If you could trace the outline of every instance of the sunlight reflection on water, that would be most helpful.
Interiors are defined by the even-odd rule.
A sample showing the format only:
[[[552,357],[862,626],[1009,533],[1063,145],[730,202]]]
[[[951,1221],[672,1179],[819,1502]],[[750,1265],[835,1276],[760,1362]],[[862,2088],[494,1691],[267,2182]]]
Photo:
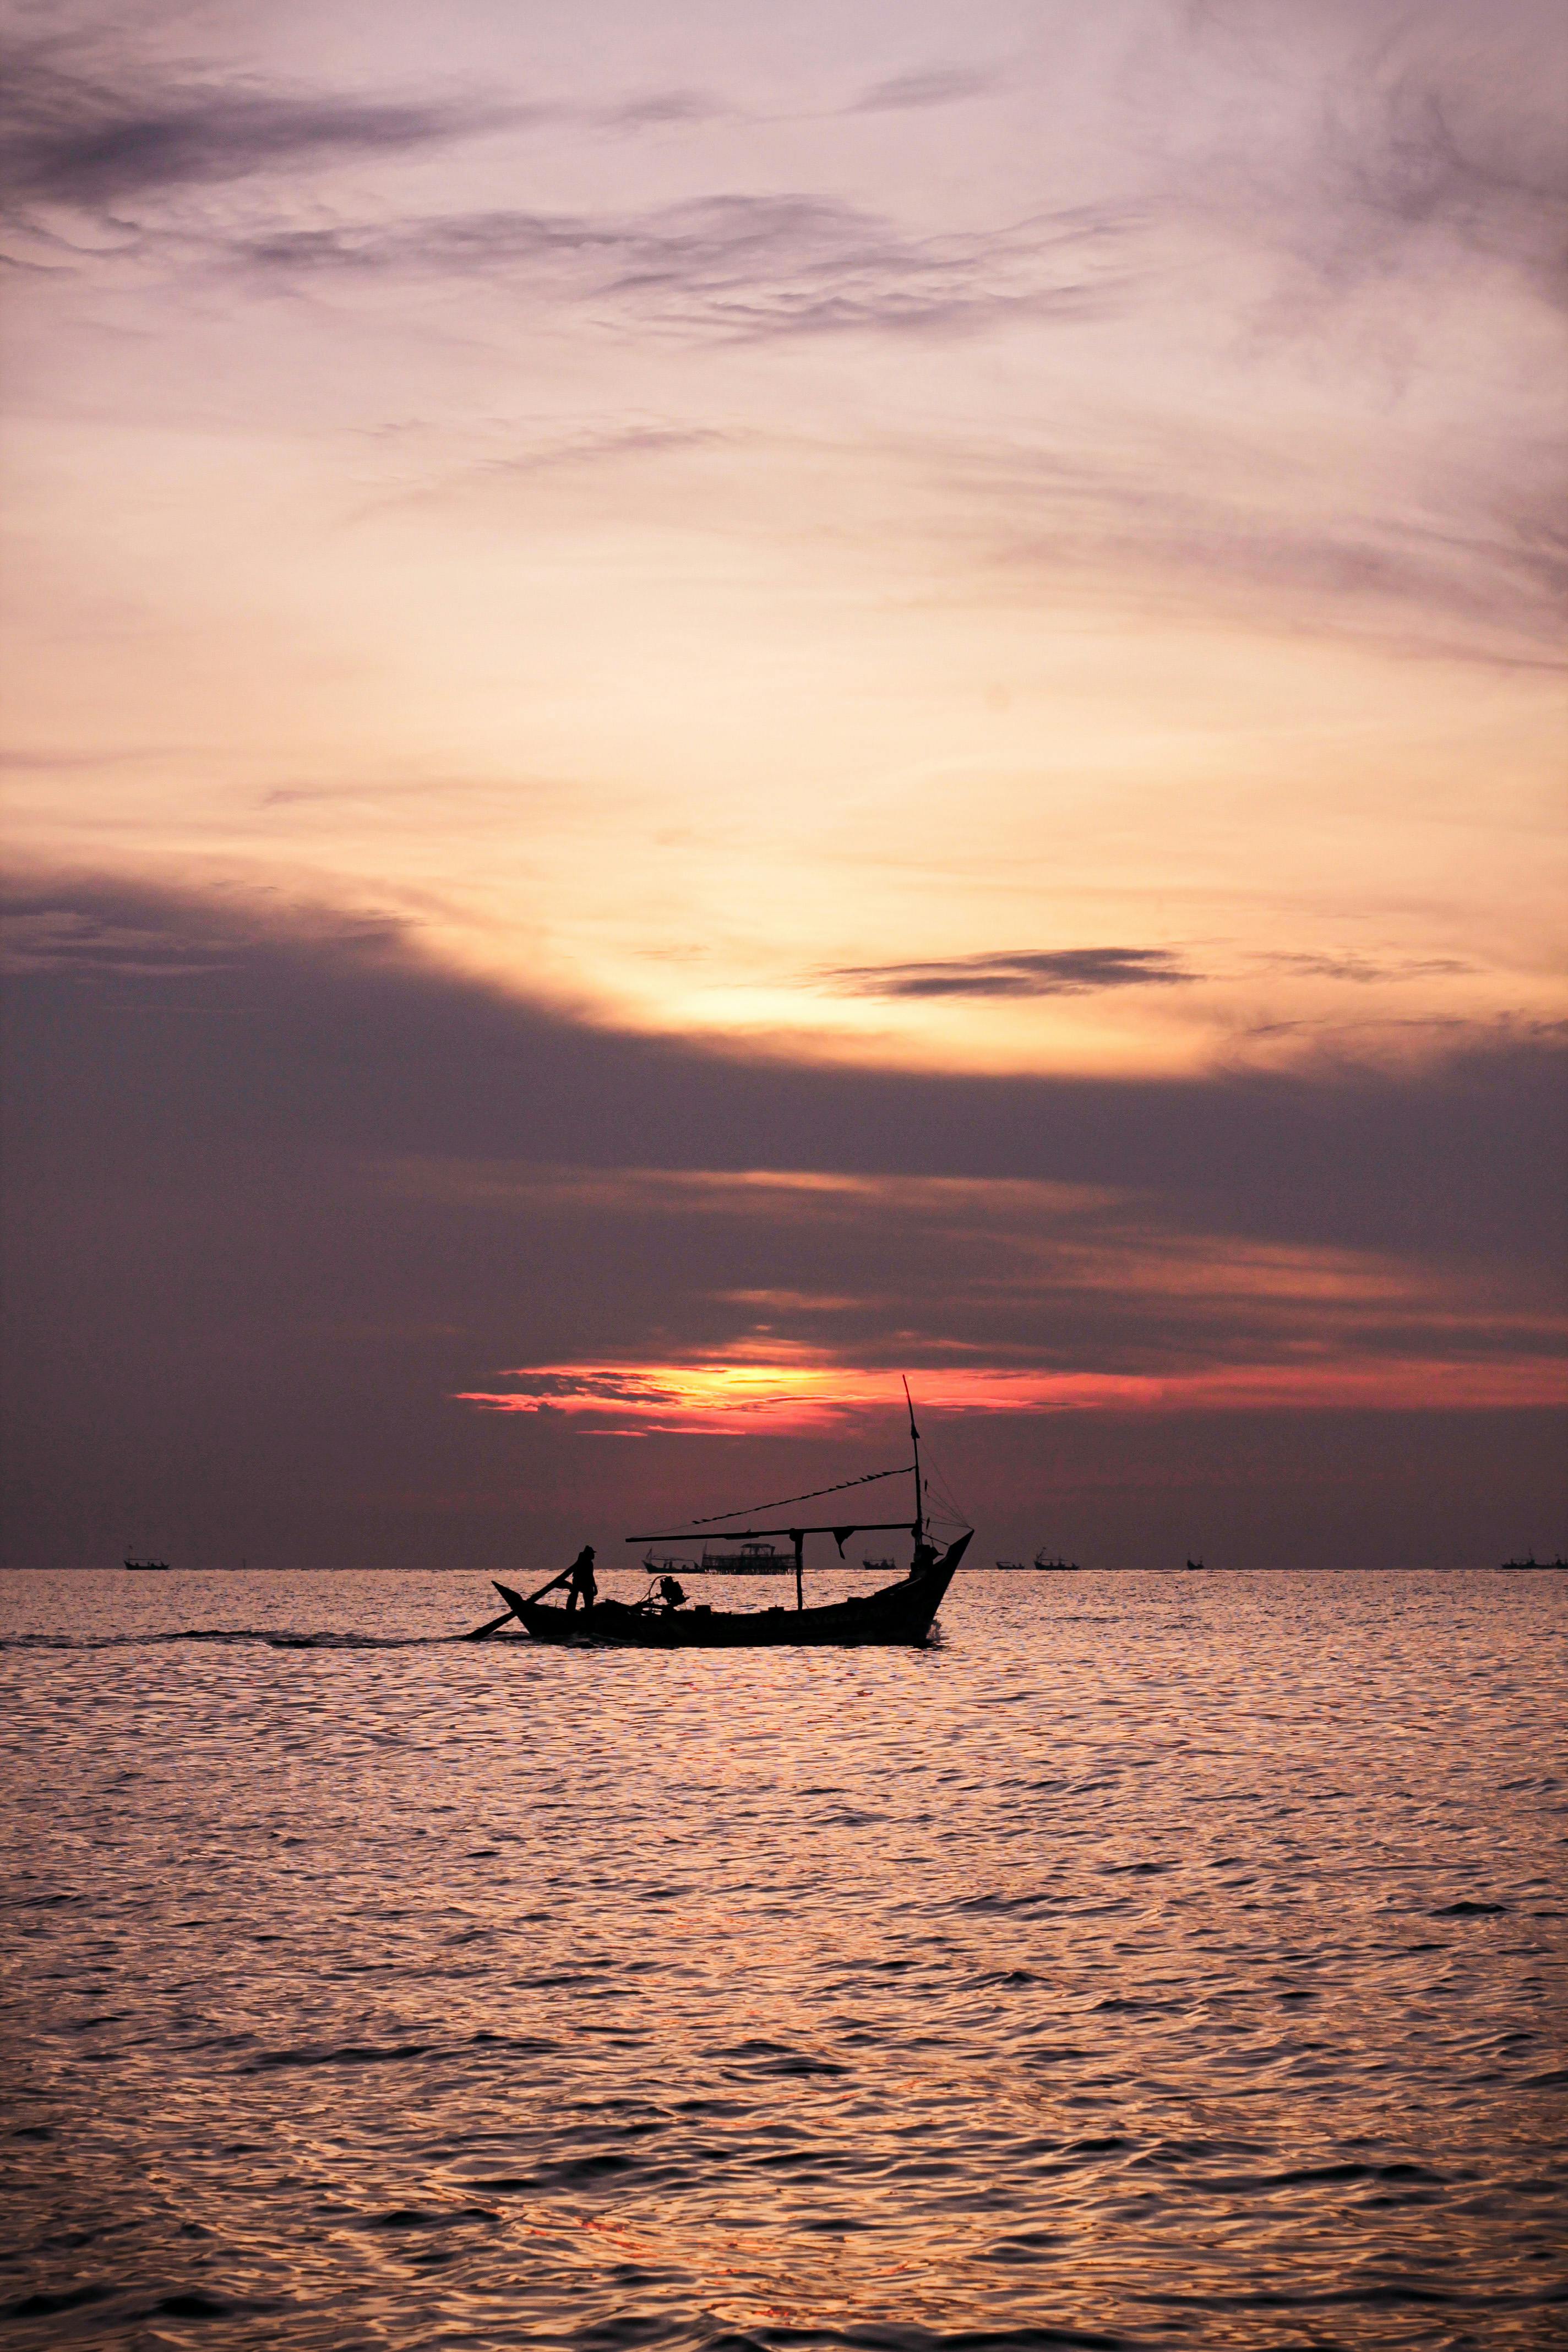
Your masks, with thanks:
[[[930,1652],[558,1653],[435,1641],[493,1609],[480,1578],[79,1576],[5,1579],[15,2118],[4,2156],[15,2240],[1,2287],[17,2341],[294,2346],[1072,2343],[1260,2347],[1536,2345],[1562,2287],[1563,2196],[1549,2104],[1561,2094],[1563,1583],[1542,1576],[961,1577]],[[273,1647],[258,1635],[330,1632],[396,1646]]]

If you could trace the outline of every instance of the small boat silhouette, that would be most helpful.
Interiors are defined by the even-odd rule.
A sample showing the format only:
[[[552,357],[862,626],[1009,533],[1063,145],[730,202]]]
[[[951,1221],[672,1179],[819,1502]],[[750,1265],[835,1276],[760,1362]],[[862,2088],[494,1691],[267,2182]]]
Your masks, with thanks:
[[[677,1571],[682,1574],[714,1574],[742,1576],[784,1575],[793,1566],[792,1556],[768,1542],[752,1541],[741,1545],[737,1552],[730,1553],[707,1546],[699,1556],[656,1555],[651,1549],[645,1555],[641,1565],[650,1574]]]

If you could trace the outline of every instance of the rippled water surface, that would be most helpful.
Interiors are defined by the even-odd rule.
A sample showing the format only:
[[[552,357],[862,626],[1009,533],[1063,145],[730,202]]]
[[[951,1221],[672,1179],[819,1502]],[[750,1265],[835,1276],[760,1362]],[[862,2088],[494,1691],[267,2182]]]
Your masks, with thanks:
[[[1565,1579],[1544,1576],[960,1576],[927,1652],[569,1653],[441,1641],[496,1606],[479,1578],[81,1575],[3,1580],[9,2071],[3,2299],[17,2345],[407,2346],[1533,2346],[1562,2339],[1565,2239],[1561,2147]]]

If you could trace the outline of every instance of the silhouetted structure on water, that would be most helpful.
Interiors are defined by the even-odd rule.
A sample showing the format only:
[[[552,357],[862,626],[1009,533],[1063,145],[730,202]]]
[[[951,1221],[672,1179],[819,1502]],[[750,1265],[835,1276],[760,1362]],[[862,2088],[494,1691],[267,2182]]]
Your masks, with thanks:
[[[507,1611],[468,1638],[489,1638],[514,1619],[533,1641],[667,1648],[741,1646],[918,1644],[926,1640],[952,1576],[973,1536],[969,1528],[941,1549],[929,1536],[919,1435],[910,1404],[909,1420],[914,1458],[910,1468],[874,1474],[818,1492],[836,1493],[889,1477],[912,1475],[915,1507],[911,1521],[815,1524],[742,1528],[714,1540],[742,1544],[754,1555],[779,1536],[788,1537],[795,1583],[795,1607],[738,1612],[714,1610],[709,1603],[689,1608],[679,1582],[667,1572],[637,1603],[593,1599],[578,1609],[579,1573],[585,1559],[591,1585],[593,1550],[587,1547],[572,1568],[526,1597],[498,1582]],[[841,1557],[846,1539],[855,1533],[907,1528],[913,1538],[913,1561],[905,1578],[873,1593],[807,1608],[804,1591],[804,1548],[807,1535],[832,1534]],[[648,1545],[689,1539],[679,1534],[628,1536],[627,1542]],[[544,1606],[546,1596],[564,1583],[573,1587],[566,1606]],[[644,1566],[668,1568],[648,1551]]]

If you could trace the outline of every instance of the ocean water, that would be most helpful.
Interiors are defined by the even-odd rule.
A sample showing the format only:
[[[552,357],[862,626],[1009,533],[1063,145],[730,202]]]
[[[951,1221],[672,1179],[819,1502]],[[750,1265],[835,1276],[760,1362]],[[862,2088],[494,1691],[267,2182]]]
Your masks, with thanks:
[[[482,1577],[71,1574],[3,1578],[7,2092],[0,2297],[16,2347],[1526,2347],[1563,2340],[1564,1677],[1568,1579],[1548,1575],[960,1576],[925,1652],[572,1653],[449,1642],[496,1606]]]

